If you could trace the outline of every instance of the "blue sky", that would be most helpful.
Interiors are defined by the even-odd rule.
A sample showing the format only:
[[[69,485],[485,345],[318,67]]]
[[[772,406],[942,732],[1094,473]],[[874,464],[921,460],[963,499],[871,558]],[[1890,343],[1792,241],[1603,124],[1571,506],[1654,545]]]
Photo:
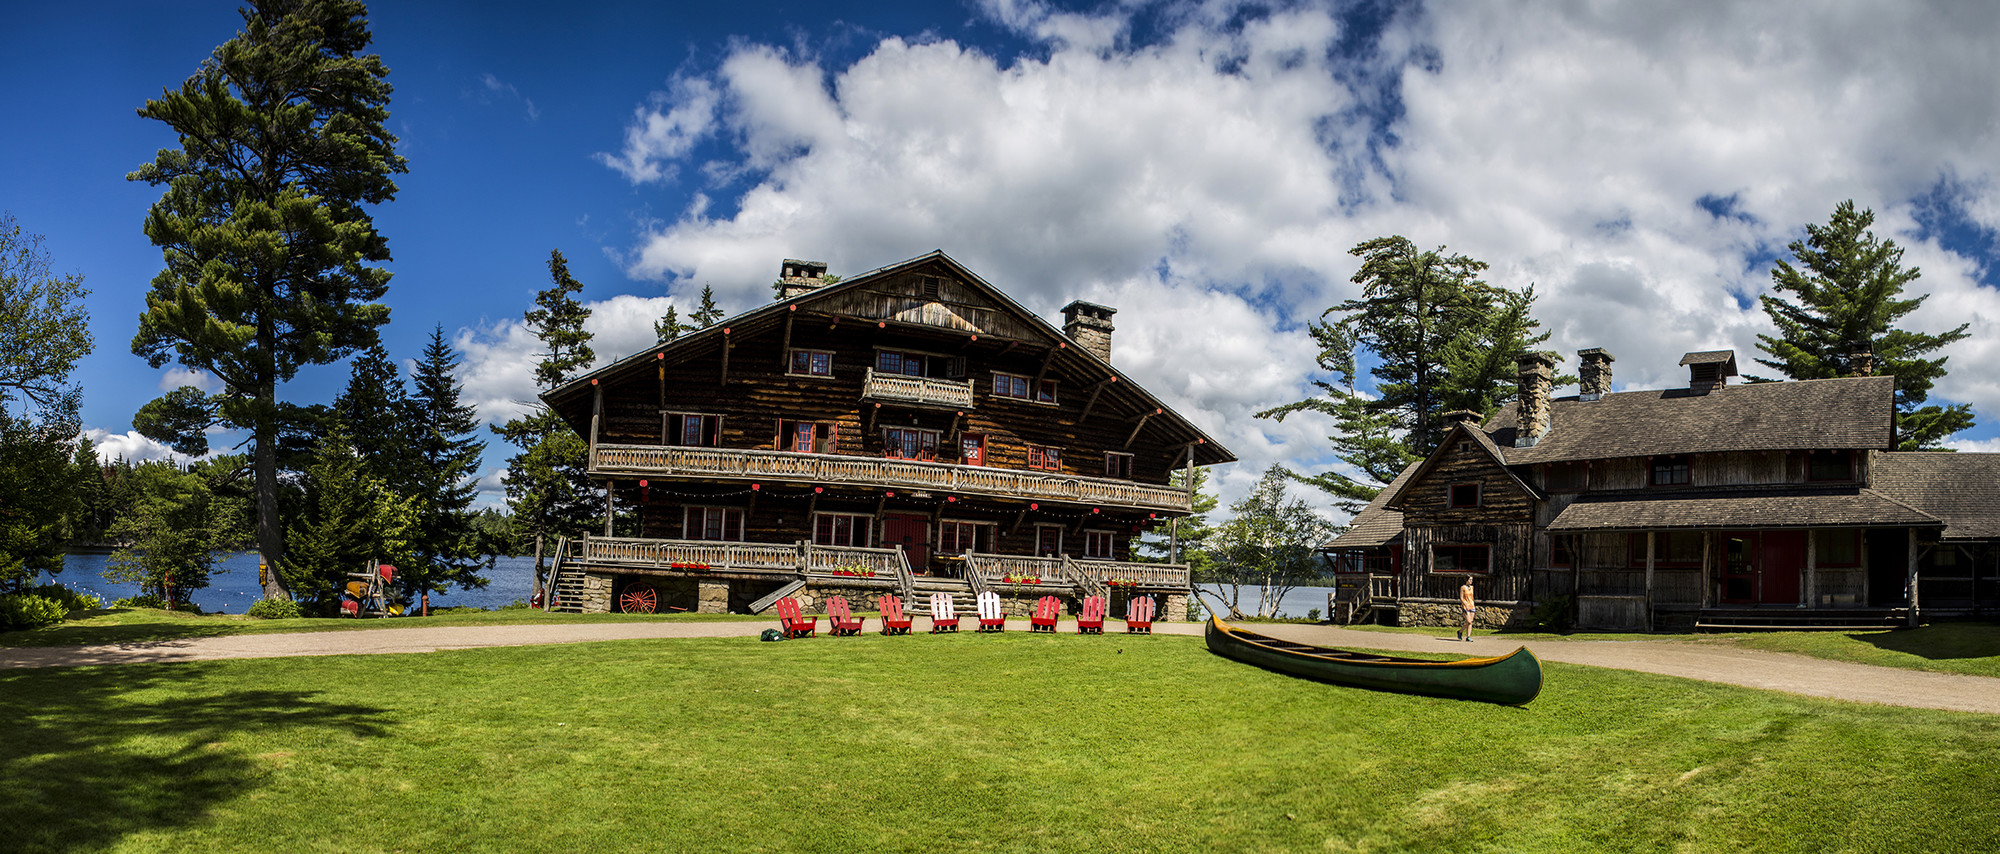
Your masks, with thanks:
[[[2000,212],[1991,173],[2000,153],[1995,11],[1966,4],[1826,2],[1691,3],[1049,3],[986,0],[911,4],[374,3],[369,19],[394,86],[391,125],[411,166],[397,198],[374,212],[395,256],[384,342],[394,358],[411,359],[438,323],[467,356],[466,388],[488,419],[505,419],[532,395],[531,344],[517,323],[560,247],[595,303],[600,356],[607,360],[647,346],[652,318],[712,284],[732,314],[764,300],[781,257],[819,258],[850,274],[942,248],[1046,316],[1074,297],[1120,307],[1113,359],[1245,459],[1218,479],[1230,499],[1273,462],[1326,470],[1325,423],[1255,421],[1247,413],[1303,396],[1314,353],[1300,325],[1351,292],[1351,245],[1393,233],[1489,261],[1491,282],[1536,288],[1555,349],[1611,348],[1622,387],[1676,385],[1682,351],[1732,347],[1747,366],[1766,323],[1754,303],[1785,244],[1847,197],[1878,212],[1877,232],[1901,242],[1934,298],[1910,323],[1925,330],[1972,322],[1935,397],[1974,405],[1982,422],[1962,446],[2000,451],[2000,360],[1994,236]],[[0,207],[45,239],[58,270],[84,274],[97,349],[82,365],[86,425],[105,447],[138,458],[165,453],[129,431],[132,412],[187,375],[149,368],[128,349],[159,256],[140,230],[157,190],[122,178],[172,138],[133,111],[186,76],[241,24],[232,3],[106,3],[81,11],[46,3],[12,9],[0,46],[10,87],[0,95]],[[345,365],[308,370],[282,392],[289,400],[325,401],[345,382]],[[507,449],[492,440],[483,485],[493,497]]]

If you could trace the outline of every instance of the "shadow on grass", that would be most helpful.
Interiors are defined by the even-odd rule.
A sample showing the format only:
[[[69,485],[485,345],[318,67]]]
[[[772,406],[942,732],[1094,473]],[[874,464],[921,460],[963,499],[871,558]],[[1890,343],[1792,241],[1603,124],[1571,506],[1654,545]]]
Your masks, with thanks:
[[[87,646],[187,640],[244,634],[245,630],[239,624],[216,623],[205,624],[191,621],[186,623],[156,622],[86,626],[60,625],[37,630],[0,635],[0,646],[18,647]]]
[[[1967,622],[1963,623],[1936,623],[1913,629],[1848,634],[1850,639],[1888,651],[1898,652],[1930,660],[1970,659],[2000,656],[2000,624]]]
[[[108,851],[133,833],[181,830],[206,821],[208,813],[250,794],[288,757],[278,754],[257,756],[248,743],[277,730],[315,729],[329,737],[380,738],[386,734],[381,709],[319,700],[315,692],[268,690],[201,692],[200,666],[28,671],[0,675],[0,807],[1,849],[20,852]]]

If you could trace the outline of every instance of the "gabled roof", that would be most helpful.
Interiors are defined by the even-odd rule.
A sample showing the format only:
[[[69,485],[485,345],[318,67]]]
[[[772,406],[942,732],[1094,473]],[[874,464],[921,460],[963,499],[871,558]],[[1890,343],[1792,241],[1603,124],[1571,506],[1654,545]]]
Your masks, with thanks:
[[[1515,448],[1515,403],[1504,406],[1483,426],[1509,465],[1676,454],[1766,450],[1886,450],[1894,444],[1894,377],[1880,376],[1747,384],[1721,387],[1700,395],[1687,389],[1631,391],[1608,394],[1593,402],[1567,396],[1550,402],[1550,428],[1533,447]]]
[[[1458,424],[1445,433],[1439,444],[1427,458],[1416,465],[1416,472],[1406,478],[1399,476],[1399,483],[1391,490],[1384,490],[1389,496],[1383,506],[1400,509],[1404,495],[1416,481],[1420,480],[1448,454],[1460,436],[1471,439],[1517,489],[1534,501],[1544,497],[1540,492],[1522,480],[1510,469],[1501,449],[1485,431],[1469,424]]]
[[[777,330],[794,314],[833,307],[854,308],[853,298],[892,277],[930,264],[941,268],[984,301],[974,310],[992,312],[984,325],[959,306],[944,306],[936,300],[867,300],[867,319],[893,327],[917,328],[979,336],[981,340],[1013,340],[1054,352],[1052,368],[1080,381],[1114,380],[1104,391],[1105,406],[1121,400],[1125,411],[1139,413],[1161,410],[1147,422],[1147,431],[1162,431],[1173,441],[1193,445],[1196,464],[1207,465],[1236,461],[1234,454],[1105,360],[1079,346],[1048,321],[1029,310],[942,251],[935,251],[853,276],[815,290],[765,304],[702,329],[613,362],[542,395],[544,401],[567,417],[595,380],[651,369],[658,362],[678,363],[719,351],[729,337]]]
[[[1945,521],[1944,540],[2000,539],[2000,453],[1915,452],[1884,452],[1873,455],[1871,462],[1871,489]]]
[[[1379,547],[1388,543],[1403,532],[1403,512],[1384,507],[1390,496],[1398,492],[1402,487],[1423,465],[1423,460],[1412,463],[1378,493],[1372,501],[1351,520],[1349,528],[1321,548],[1326,549],[1349,549]]]

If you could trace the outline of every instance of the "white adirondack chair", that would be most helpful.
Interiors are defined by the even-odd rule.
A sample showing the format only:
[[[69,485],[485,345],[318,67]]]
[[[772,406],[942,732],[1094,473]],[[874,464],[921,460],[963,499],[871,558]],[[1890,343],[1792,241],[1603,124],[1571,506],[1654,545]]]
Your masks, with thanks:
[[[1005,632],[1005,618],[1001,610],[1001,604],[997,593],[989,590],[979,594],[976,598],[979,615],[979,632]]]
[[[954,605],[950,594],[943,592],[933,592],[930,599],[931,605],[931,633],[938,633],[947,631],[954,632],[958,630],[959,619],[956,615]]]

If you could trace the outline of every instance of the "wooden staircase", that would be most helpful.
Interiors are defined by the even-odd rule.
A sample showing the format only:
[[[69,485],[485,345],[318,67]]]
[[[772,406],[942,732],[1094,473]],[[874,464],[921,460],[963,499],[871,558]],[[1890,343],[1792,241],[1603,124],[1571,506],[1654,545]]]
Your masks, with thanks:
[[[955,613],[961,616],[977,613],[976,593],[964,579],[950,579],[924,577],[913,579],[911,593],[906,597],[905,612],[926,617],[932,616],[930,599],[932,592],[947,592],[951,597]]]

